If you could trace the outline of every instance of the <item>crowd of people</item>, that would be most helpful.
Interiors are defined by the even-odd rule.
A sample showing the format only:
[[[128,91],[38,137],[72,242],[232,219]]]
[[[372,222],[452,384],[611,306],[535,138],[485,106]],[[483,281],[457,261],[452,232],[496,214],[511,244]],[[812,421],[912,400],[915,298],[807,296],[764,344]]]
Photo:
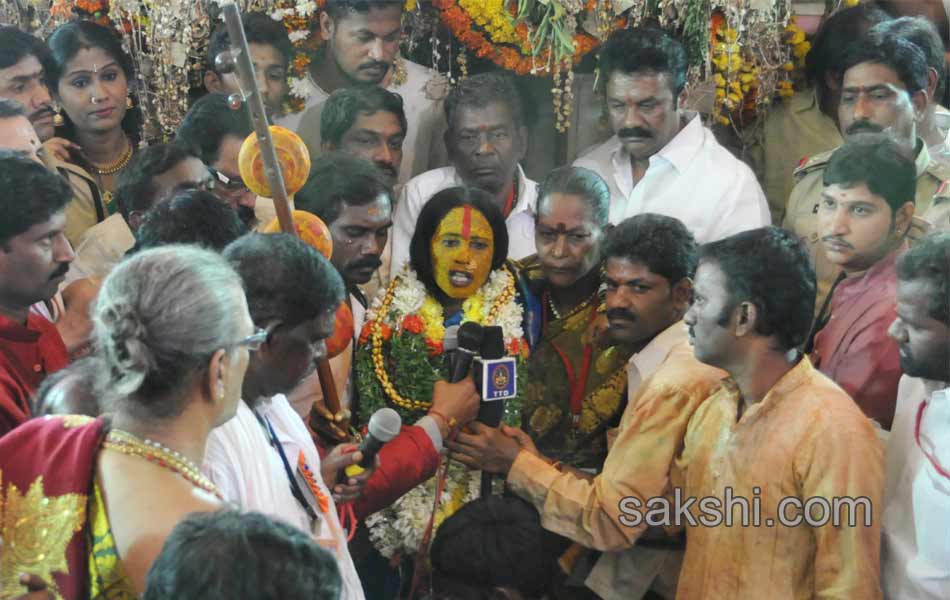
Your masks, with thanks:
[[[529,149],[524,101],[513,78],[496,71],[469,75],[443,92],[436,73],[399,56],[403,1],[325,0],[318,23],[324,45],[311,62],[305,111],[283,113],[292,45],[281,22],[251,11],[242,20],[267,118],[300,134],[313,168],[291,207],[322,219],[333,242],[329,258],[296,235],[264,232],[276,213],[273,200],[252,193],[238,168],[241,145],[254,129],[248,112],[228,99],[241,88],[213,59],[231,43],[222,23],[211,33],[205,87],[168,143],[144,144],[133,62],[113,31],[92,21],[70,21],[44,39],[0,25],[0,597],[6,598],[569,599],[879,598],[918,600],[950,597],[950,546],[941,537],[950,501],[950,112],[940,104],[949,83],[941,32],[928,18],[891,15],[868,3],[842,8],[824,18],[807,57],[808,86],[765,118],[764,168],[755,171],[719,142],[699,114],[686,110],[687,54],[677,37],[648,23],[617,30],[598,49],[599,86],[612,136],[535,182],[520,165]],[[470,322],[484,331],[483,353],[508,357],[517,373],[497,427],[478,416],[486,403],[471,377],[450,383]],[[361,442],[371,417],[382,408],[395,409],[403,425],[373,456]]]

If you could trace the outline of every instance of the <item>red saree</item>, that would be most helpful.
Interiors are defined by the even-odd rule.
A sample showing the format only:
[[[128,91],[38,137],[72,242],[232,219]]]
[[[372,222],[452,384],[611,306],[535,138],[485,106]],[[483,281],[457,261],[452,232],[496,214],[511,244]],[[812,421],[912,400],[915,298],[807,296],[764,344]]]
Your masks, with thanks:
[[[18,575],[24,572],[38,575],[50,584],[55,595],[70,600],[87,598],[89,589],[86,509],[94,478],[95,461],[104,433],[104,420],[77,416],[56,416],[31,420],[0,438],[0,536],[4,541],[0,562],[0,593],[19,592]]]

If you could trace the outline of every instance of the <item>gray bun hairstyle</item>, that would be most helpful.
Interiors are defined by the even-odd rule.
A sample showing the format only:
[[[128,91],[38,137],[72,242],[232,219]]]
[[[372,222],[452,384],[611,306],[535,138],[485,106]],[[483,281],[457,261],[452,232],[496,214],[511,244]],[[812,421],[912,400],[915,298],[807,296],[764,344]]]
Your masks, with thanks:
[[[240,277],[220,255],[193,246],[171,245],[141,252],[119,264],[102,284],[93,312],[94,342],[107,367],[99,381],[117,410],[126,410],[140,417],[167,418],[180,414],[184,408],[185,395],[177,392],[188,386],[217,350],[230,348],[240,337],[242,321],[249,319]]]

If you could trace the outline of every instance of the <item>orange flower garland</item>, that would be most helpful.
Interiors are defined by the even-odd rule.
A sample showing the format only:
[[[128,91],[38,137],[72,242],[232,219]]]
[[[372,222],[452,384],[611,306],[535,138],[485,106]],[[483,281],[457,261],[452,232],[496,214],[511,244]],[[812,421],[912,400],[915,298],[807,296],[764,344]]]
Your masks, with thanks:
[[[441,20],[450,30],[455,38],[479,57],[489,59],[496,65],[520,75],[547,75],[551,74],[550,55],[550,48],[546,48],[536,56],[532,57],[528,27],[522,22],[515,29],[519,41],[520,51],[514,47],[497,45],[488,40],[484,34],[480,32],[471,17],[453,0],[433,0],[432,5],[439,10]],[[599,45],[599,39],[585,33],[577,33],[573,36],[574,46],[573,64],[577,64],[585,56]],[[626,18],[615,21],[614,28],[625,27]]]

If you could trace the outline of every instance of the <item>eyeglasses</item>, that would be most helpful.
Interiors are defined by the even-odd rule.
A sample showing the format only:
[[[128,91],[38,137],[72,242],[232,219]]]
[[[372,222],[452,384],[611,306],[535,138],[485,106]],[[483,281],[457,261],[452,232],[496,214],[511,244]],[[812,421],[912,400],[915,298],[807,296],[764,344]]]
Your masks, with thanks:
[[[250,352],[255,352],[259,350],[263,344],[267,341],[270,334],[268,330],[258,327],[253,334],[250,335],[234,344],[236,346],[247,346]]]
[[[243,192],[250,191],[244,182],[240,177],[230,177],[211,167],[208,167],[209,170],[222,186],[225,190],[237,192]]]

